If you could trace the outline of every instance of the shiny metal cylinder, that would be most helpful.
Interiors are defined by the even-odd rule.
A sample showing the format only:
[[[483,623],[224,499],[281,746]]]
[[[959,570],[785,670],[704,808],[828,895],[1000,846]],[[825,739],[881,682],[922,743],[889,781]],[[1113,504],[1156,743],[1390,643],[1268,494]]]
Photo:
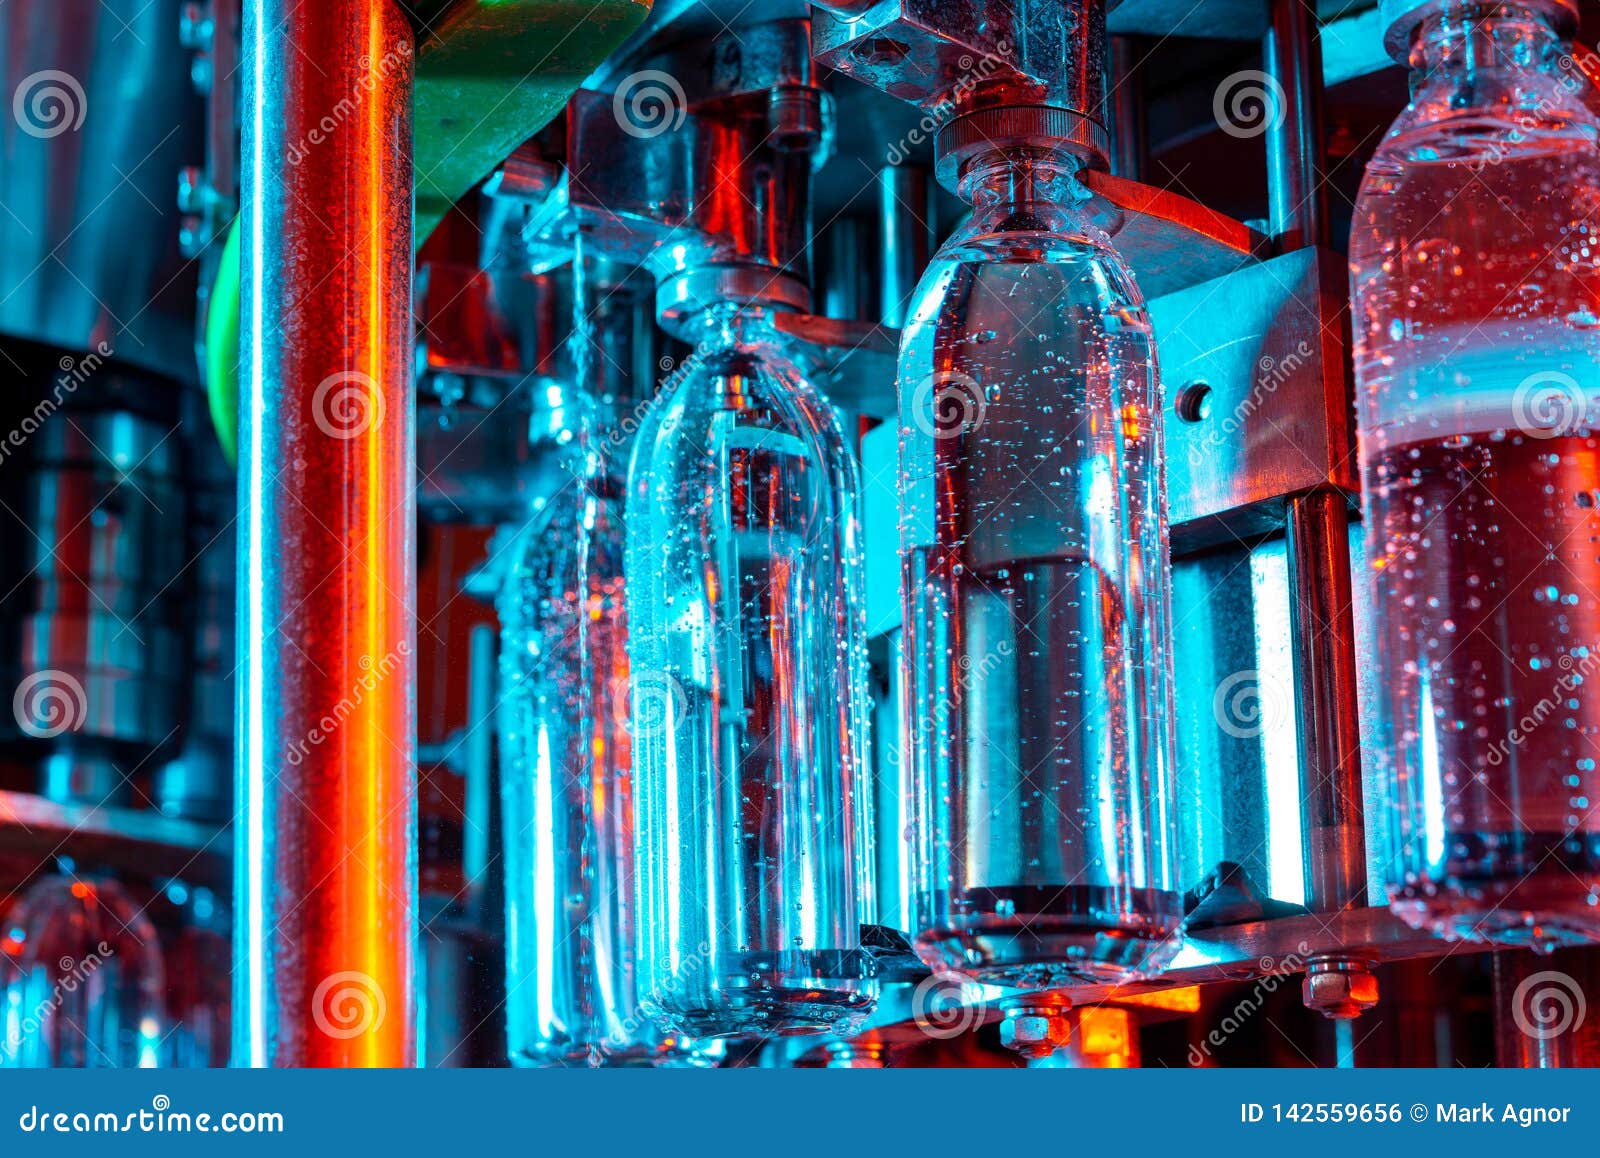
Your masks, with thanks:
[[[414,570],[411,129],[414,33],[395,0],[259,0],[246,11],[243,152],[240,462],[238,818],[235,825],[235,1065],[410,1066],[416,1062],[414,948],[416,937]]]
[[[1362,804],[1348,503],[1344,493],[1329,488],[1291,499],[1287,513],[1287,545],[1302,790],[1307,818],[1304,827],[1307,901],[1314,911],[1330,911],[1366,903],[1366,859]],[[1327,221],[1319,171],[1323,150],[1321,123],[1321,70],[1315,10],[1306,0],[1272,0],[1262,59],[1278,86],[1267,139],[1270,229],[1279,248],[1284,251],[1326,244]]]
[[[1327,244],[1325,200],[1319,170],[1324,155],[1321,105],[1322,73],[1315,6],[1310,0],[1271,0],[1270,11],[1271,22],[1263,42],[1263,63],[1280,88],[1268,96],[1282,106],[1268,111],[1270,128],[1266,132],[1270,230],[1281,251]]]
[[[1296,498],[1289,504],[1287,549],[1295,659],[1296,703],[1303,797],[1307,900],[1312,910],[1322,912],[1366,904],[1366,865],[1352,597],[1352,583],[1347,500],[1342,492],[1327,490]]]
[[[184,654],[185,523],[189,506],[175,412],[160,397],[171,385],[102,365],[92,356],[60,361],[61,372],[14,431],[22,435],[0,460],[0,479],[13,517],[13,549],[0,565],[0,679],[16,691],[14,712],[0,720],[0,738],[15,755],[37,767],[37,790],[57,801],[128,805],[141,795],[155,758],[177,747],[186,680]],[[158,399],[136,410],[125,408],[130,397]]]
[[[921,275],[930,260],[935,247],[933,196],[934,184],[928,171],[918,166],[897,165],[881,168],[877,174],[880,232],[879,299],[879,320],[884,326],[899,327],[904,324],[907,305]]]
[[[1493,955],[1493,998],[1496,1065],[1508,1068],[1592,1068],[1600,1064],[1600,1019],[1591,1015],[1588,1004],[1600,994],[1600,949],[1584,947],[1543,955],[1517,950],[1502,950]]]
[[[5,100],[0,188],[0,333],[79,352],[109,346],[117,359],[180,380],[193,380],[193,277],[179,250],[178,172],[201,154],[202,114],[190,78],[189,57],[177,37],[181,0],[9,0],[0,7],[0,94]]]

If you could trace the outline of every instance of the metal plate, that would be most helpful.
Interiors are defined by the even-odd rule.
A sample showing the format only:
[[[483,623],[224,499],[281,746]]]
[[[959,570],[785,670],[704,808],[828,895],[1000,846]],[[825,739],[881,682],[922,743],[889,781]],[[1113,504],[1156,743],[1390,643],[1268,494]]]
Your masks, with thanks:
[[[1166,442],[1169,502],[1175,554],[1266,533],[1283,525],[1285,498],[1329,485],[1355,494],[1357,487],[1346,373],[1348,326],[1344,264],[1335,254],[1302,249],[1150,302],[1167,402]]]

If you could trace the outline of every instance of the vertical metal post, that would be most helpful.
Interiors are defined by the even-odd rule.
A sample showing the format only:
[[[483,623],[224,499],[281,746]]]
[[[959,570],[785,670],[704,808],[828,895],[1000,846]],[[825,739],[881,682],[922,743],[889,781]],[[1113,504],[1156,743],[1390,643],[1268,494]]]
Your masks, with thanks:
[[[1107,118],[1111,146],[1110,167],[1114,175],[1131,180],[1143,180],[1148,156],[1148,128],[1144,94],[1141,86],[1134,77],[1135,47],[1127,37],[1110,37],[1108,44],[1108,58],[1105,73],[1106,96],[1103,107]]]
[[[1587,998],[1600,991],[1600,949],[1582,948],[1541,956],[1522,950],[1503,950],[1493,954],[1493,1000],[1497,1065],[1504,1068],[1591,1068],[1600,1063],[1600,1022],[1588,1016]]]
[[[880,323],[892,327],[902,326],[912,292],[931,258],[934,246],[933,187],[927,170],[914,166],[887,166],[878,171],[880,235]]]
[[[1327,243],[1325,202],[1320,172],[1324,149],[1322,126],[1322,77],[1316,13],[1311,0],[1270,0],[1270,24],[1262,45],[1264,69],[1280,88],[1282,105],[1274,110],[1267,135],[1269,210],[1270,230],[1281,252]]]
[[[239,616],[236,860],[235,1065],[408,1066],[416,1063],[414,960],[416,933],[413,396],[411,290],[413,32],[395,0],[257,0],[247,6],[244,28]]]
[[[1305,826],[1308,905],[1317,912],[1365,905],[1367,872],[1362,802],[1348,508],[1344,493],[1327,489],[1291,500],[1288,516],[1287,553],[1295,663],[1295,694],[1307,819]]]
[[[1307,802],[1306,859],[1309,905],[1318,912],[1366,904],[1366,864],[1361,788],[1348,508],[1345,494],[1330,488],[1290,500],[1287,538],[1300,758]],[[1263,60],[1281,95],[1267,135],[1271,229],[1281,251],[1326,243],[1326,218],[1321,190],[1321,79],[1315,12],[1308,0],[1271,0],[1271,25],[1263,45]]]

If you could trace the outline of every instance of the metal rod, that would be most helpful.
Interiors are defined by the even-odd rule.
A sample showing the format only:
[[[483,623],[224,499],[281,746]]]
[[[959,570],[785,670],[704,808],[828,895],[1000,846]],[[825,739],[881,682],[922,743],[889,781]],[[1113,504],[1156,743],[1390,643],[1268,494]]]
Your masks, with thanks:
[[[1366,903],[1366,859],[1362,808],[1348,507],[1345,494],[1330,488],[1290,500],[1287,516],[1287,549],[1296,671],[1296,704],[1301,766],[1306,800],[1305,854],[1309,907],[1324,912]],[[1326,215],[1319,170],[1323,149],[1321,130],[1321,74],[1315,10],[1308,0],[1270,0],[1271,23],[1263,44],[1264,66],[1278,86],[1267,139],[1270,228],[1281,251],[1326,244]]]
[[[885,327],[903,326],[910,298],[931,257],[934,247],[933,183],[927,170],[914,166],[887,166],[878,171],[880,219],[880,321]]]
[[[410,1066],[416,1063],[414,956],[416,936],[413,398],[411,313],[413,32],[395,0],[260,0],[247,6],[244,33],[239,635],[236,855],[235,1065]]]
[[[1493,1002],[1497,1066],[1507,1068],[1591,1068],[1600,1063],[1600,1029],[1587,1016],[1586,996],[1600,991],[1600,949],[1582,948],[1541,956],[1522,950],[1503,950],[1493,954]]]
[[[1279,87],[1267,134],[1269,210],[1270,229],[1282,253],[1307,246],[1327,244],[1327,218],[1319,165],[1324,155],[1322,125],[1322,75],[1316,13],[1310,0],[1270,0],[1271,22],[1262,44],[1263,68]]]
[[[1140,78],[1134,75],[1136,60],[1135,45],[1126,37],[1110,37],[1107,66],[1105,72],[1107,92],[1104,104],[1111,142],[1110,167],[1114,175],[1136,181],[1143,181],[1148,157],[1148,123],[1144,92]]]
[[[1362,801],[1347,496],[1330,488],[1292,499],[1288,514],[1287,550],[1295,660],[1295,695],[1306,820],[1304,829],[1308,906],[1323,912],[1366,904],[1366,860]]]

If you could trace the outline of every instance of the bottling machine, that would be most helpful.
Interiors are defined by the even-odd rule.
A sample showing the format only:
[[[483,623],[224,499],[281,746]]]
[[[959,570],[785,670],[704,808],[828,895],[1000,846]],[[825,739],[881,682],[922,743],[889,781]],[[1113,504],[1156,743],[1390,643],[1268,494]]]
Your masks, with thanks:
[[[1591,692],[1600,470],[1589,419],[1600,392],[1600,67],[1593,10],[1575,0],[597,0],[12,0],[1,7],[0,357],[9,371],[1,444],[0,747],[0,1066],[1596,1066],[1600,1051],[1600,790]]]

